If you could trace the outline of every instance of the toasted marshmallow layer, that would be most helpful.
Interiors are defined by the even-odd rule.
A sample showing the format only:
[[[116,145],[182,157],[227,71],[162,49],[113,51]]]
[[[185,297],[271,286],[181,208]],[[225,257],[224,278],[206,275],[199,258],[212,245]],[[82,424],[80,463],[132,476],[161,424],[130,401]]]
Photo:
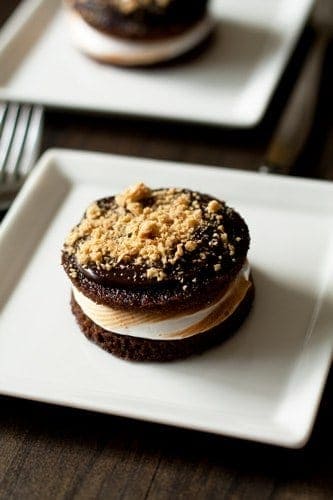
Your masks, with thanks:
[[[213,28],[213,20],[208,14],[199,22],[194,26],[178,36],[171,36],[164,39],[151,41],[129,40],[118,38],[114,36],[103,33],[94,28],[84,21],[77,13],[70,11],[70,22],[72,37],[74,42],[79,48],[92,57],[101,61],[127,66],[150,65],[167,60],[172,59],[188,51],[197,45],[206,38]]]
[[[108,307],[94,302],[81,293],[77,288],[73,287],[74,298],[86,316],[90,318],[93,322],[107,331],[119,334],[154,340],[174,340],[187,338],[206,331],[222,323],[233,313],[244,298],[251,285],[250,278],[250,269],[247,262],[220,300],[213,305],[190,314],[176,315],[171,312],[167,318],[157,312],[150,312],[146,313],[125,311]]]

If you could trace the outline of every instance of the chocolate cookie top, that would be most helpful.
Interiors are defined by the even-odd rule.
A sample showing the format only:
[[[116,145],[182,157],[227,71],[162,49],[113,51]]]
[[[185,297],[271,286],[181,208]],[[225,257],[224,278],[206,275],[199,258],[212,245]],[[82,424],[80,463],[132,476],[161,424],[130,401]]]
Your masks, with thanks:
[[[208,0],[191,0],[191,2],[184,0],[65,0],[65,3],[71,7],[82,16],[87,23],[99,30],[117,36],[127,38],[148,39],[161,38],[180,33],[200,19],[201,19],[205,12]]]
[[[77,285],[78,275],[82,278],[80,284],[84,281],[98,284],[105,288],[114,288],[121,289],[139,292],[143,289],[158,290],[162,293],[179,291],[184,296],[204,283],[217,285],[226,284],[235,276],[244,263],[249,245],[249,235],[247,226],[241,217],[224,203],[209,196],[188,190],[171,188],[153,190],[141,183],[127,189],[120,195],[99,200],[88,207],[80,223],[72,229],[65,242],[63,253],[63,262],[66,270],[73,282]]]

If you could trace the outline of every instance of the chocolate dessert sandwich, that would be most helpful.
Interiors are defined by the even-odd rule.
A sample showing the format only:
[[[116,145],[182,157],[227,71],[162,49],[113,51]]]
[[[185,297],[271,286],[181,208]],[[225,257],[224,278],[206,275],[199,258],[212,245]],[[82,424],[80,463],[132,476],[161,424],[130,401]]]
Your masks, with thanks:
[[[249,233],[247,225],[238,213],[223,202],[204,194],[184,189],[167,188],[153,190],[141,183],[125,190],[122,194],[98,200],[89,206],[79,224],[72,229],[65,242],[62,254],[62,264],[72,284],[72,311],[83,333],[102,348],[124,359],[133,360],[167,361],[198,353],[220,342],[237,330],[250,310],[254,295],[254,288],[247,260]]]
[[[84,53],[102,62],[126,66],[150,65],[175,58],[189,51],[206,39],[213,27],[213,22],[207,11],[207,0],[64,0],[69,14],[71,31],[74,42]]]

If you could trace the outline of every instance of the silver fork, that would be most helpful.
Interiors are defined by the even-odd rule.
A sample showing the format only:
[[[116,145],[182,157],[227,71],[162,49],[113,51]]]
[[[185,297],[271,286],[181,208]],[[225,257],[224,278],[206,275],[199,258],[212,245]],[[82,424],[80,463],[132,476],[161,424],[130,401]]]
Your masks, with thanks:
[[[43,120],[43,108],[38,105],[34,106],[26,104],[10,103],[0,103],[0,210],[6,210],[14,199],[35,163],[39,153]]]

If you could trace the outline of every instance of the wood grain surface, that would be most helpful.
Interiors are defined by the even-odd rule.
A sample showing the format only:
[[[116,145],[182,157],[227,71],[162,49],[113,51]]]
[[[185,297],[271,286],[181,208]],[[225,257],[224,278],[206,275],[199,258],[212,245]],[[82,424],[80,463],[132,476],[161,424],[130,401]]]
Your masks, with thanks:
[[[333,498],[333,373],[328,380],[313,434],[309,443],[304,449],[294,451],[126,419],[2,397],[0,417],[0,498],[9,499],[186,499],[281,499],[324,500]],[[47,111],[42,149],[53,147],[66,147],[173,160],[250,169],[254,170],[260,165],[277,119],[312,38],[311,30],[307,28],[275,95],[269,111],[262,124],[254,130],[241,131],[105,117],[100,117]],[[333,179],[333,120],[332,115],[333,69],[333,50],[331,44],[327,52],[324,73],[313,130],[308,144],[298,161],[294,174]],[[4,21],[20,0],[0,0],[0,24]]]

